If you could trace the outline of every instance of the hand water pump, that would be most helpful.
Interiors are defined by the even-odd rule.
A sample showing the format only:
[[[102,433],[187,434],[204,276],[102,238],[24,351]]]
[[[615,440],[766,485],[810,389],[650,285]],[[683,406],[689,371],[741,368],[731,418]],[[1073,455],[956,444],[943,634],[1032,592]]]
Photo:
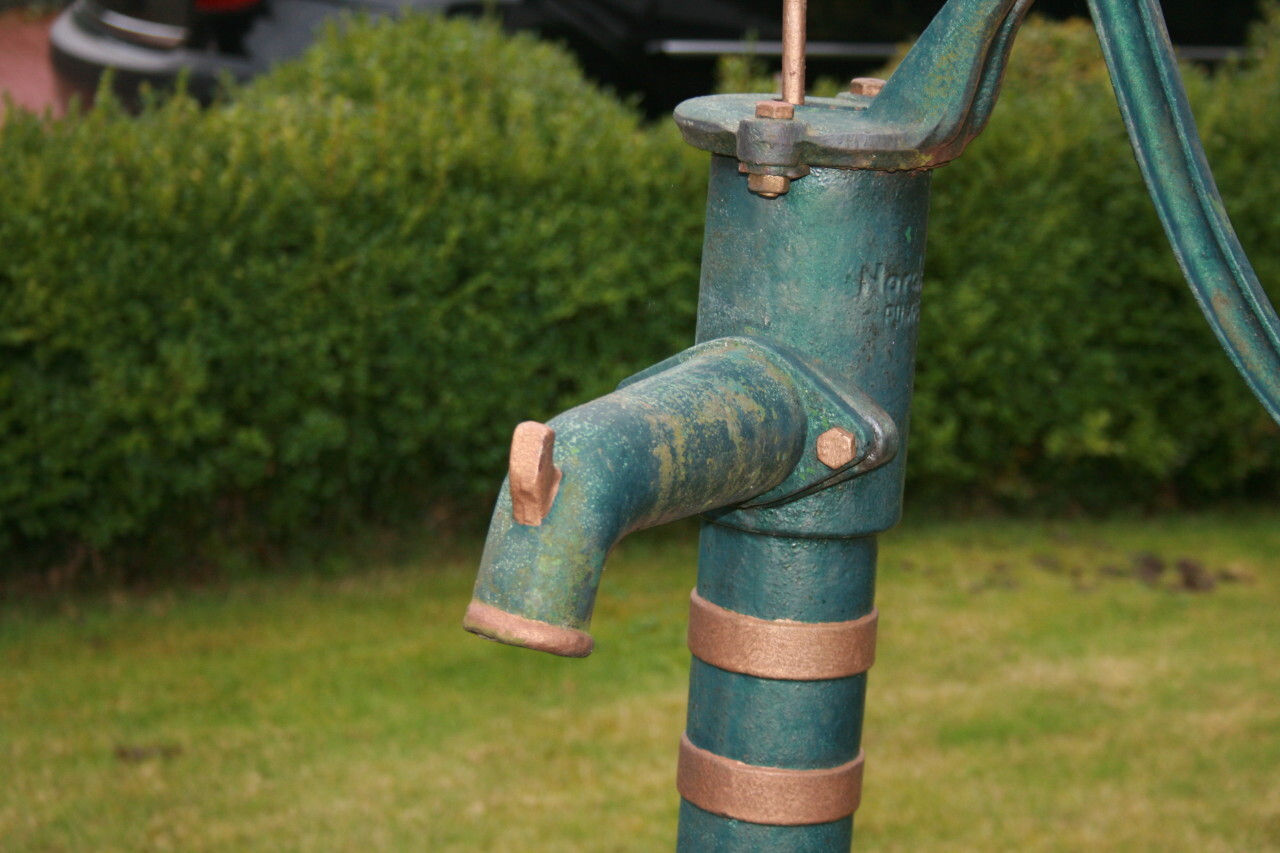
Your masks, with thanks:
[[[688,636],[692,658],[687,726],[679,746],[680,851],[848,851],[864,761],[860,746],[867,670],[873,662],[877,616],[873,603],[877,535],[899,519],[932,169],[952,161],[982,131],[996,101],[1007,57],[1030,0],[950,0],[887,82],[856,79],[849,93],[830,99],[804,97],[804,0],[785,0],[783,95],[727,95],[692,99],[675,110],[687,142],[713,153],[695,346],[623,382],[618,391],[540,423],[518,425],[465,627],[490,639],[567,656],[590,654],[588,627],[606,554],[630,531],[697,514],[703,517],[696,587],[692,594]],[[1192,291],[1222,345],[1270,414],[1280,421],[1280,324],[1232,230],[1207,165],[1156,0],[1089,0],[1138,163]]]

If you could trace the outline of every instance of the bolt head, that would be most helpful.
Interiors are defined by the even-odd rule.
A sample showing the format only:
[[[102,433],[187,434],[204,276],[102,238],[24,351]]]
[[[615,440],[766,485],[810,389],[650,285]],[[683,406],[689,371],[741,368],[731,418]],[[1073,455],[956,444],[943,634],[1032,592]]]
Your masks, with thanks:
[[[770,175],[748,174],[748,189],[752,192],[767,198],[775,198],[789,191],[791,179],[784,176]]]
[[[816,443],[816,450],[819,460],[829,468],[836,469],[843,467],[853,461],[856,455],[857,447],[857,440],[853,433],[840,427],[836,427],[826,431],[819,436]]]
[[[789,102],[778,100],[766,100],[757,102],[755,109],[756,117],[764,118],[790,120],[794,118],[795,106]]]
[[[849,91],[853,94],[873,97],[879,94],[883,88],[886,81],[878,78],[860,77],[851,79]]]

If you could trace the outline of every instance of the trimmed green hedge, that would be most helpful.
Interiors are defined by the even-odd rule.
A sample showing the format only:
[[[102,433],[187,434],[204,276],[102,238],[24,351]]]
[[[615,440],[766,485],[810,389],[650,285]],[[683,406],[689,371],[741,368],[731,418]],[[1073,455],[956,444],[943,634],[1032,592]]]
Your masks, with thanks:
[[[932,217],[910,474],[917,494],[953,490],[972,496],[1099,508],[1123,501],[1149,505],[1246,493],[1252,486],[1275,494],[1280,478],[1280,431],[1249,392],[1212,336],[1182,279],[1134,162],[1092,28],[1083,21],[1054,26],[1031,24],[1019,38],[1004,93],[987,132],[959,162],[938,172]],[[1280,300],[1280,174],[1273,152],[1280,125],[1280,17],[1273,13],[1256,39],[1253,64],[1228,67],[1211,77],[1187,68],[1188,84],[1213,168],[1242,240],[1274,302]]]
[[[588,85],[562,51],[473,21],[355,22],[307,55],[206,111],[175,97],[131,118],[111,103],[61,122],[11,118],[0,132],[0,554],[38,551],[56,561],[74,550],[183,546],[213,531],[286,534],[346,520],[401,517],[441,498],[475,507],[497,486],[511,426],[523,418],[541,418],[610,389],[620,378],[685,347],[692,339],[706,156],[682,145],[668,124],[645,128],[634,111]],[[1228,495],[1280,481],[1280,434],[1236,379],[1186,293],[1140,183],[1088,28],[1031,24],[1021,38],[1006,93],[986,135],[937,178],[910,475],[916,495],[1093,507]],[[1272,21],[1258,62],[1191,81],[1212,158],[1238,227],[1265,281],[1280,280],[1280,172],[1269,155],[1280,130],[1280,25]]]
[[[495,487],[514,421],[542,417],[611,389],[620,378],[686,346],[692,334],[704,177],[675,134],[648,131],[634,111],[589,85],[561,50],[478,23],[417,18],[399,23],[356,23],[306,56],[207,112],[179,97],[133,118],[108,104],[83,117],[51,124],[14,120],[0,131],[0,532],[0,550],[35,544],[104,546],[168,531],[185,537],[230,524],[279,533],[343,519],[393,515],[444,494],[467,500]]]

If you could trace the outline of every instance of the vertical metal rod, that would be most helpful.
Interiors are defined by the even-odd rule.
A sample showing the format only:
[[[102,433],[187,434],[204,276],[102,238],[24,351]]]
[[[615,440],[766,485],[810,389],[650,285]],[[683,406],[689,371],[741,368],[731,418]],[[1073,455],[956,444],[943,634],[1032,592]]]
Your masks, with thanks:
[[[782,36],[782,100],[795,105],[803,105],[805,98],[806,18],[806,0],[784,0],[783,7]]]

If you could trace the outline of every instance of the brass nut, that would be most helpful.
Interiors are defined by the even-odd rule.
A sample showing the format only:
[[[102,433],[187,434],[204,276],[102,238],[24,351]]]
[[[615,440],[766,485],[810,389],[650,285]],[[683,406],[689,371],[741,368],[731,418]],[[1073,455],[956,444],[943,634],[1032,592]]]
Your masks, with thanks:
[[[748,189],[752,192],[766,198],[775,198],[789,191],[791,179],[784,176],[772,175],[748,174]]]
[[[843,467],[853,461],[856,455],[857,443],[856,437],[849,431],[839,427],[835,427],[826,431],[819,436],[816,443],[816,450],[819,460],[829,468],[836,469]]]
[[[762,118],[790,120],[794,118],[794,105],[785,101],[777,100],[758,101],[755,108],[755,117]]]
[[[851,79],[849,90],[851,94],[873,97],[879,94],[883,88],[886,81],[878,78],[860,77]]]

